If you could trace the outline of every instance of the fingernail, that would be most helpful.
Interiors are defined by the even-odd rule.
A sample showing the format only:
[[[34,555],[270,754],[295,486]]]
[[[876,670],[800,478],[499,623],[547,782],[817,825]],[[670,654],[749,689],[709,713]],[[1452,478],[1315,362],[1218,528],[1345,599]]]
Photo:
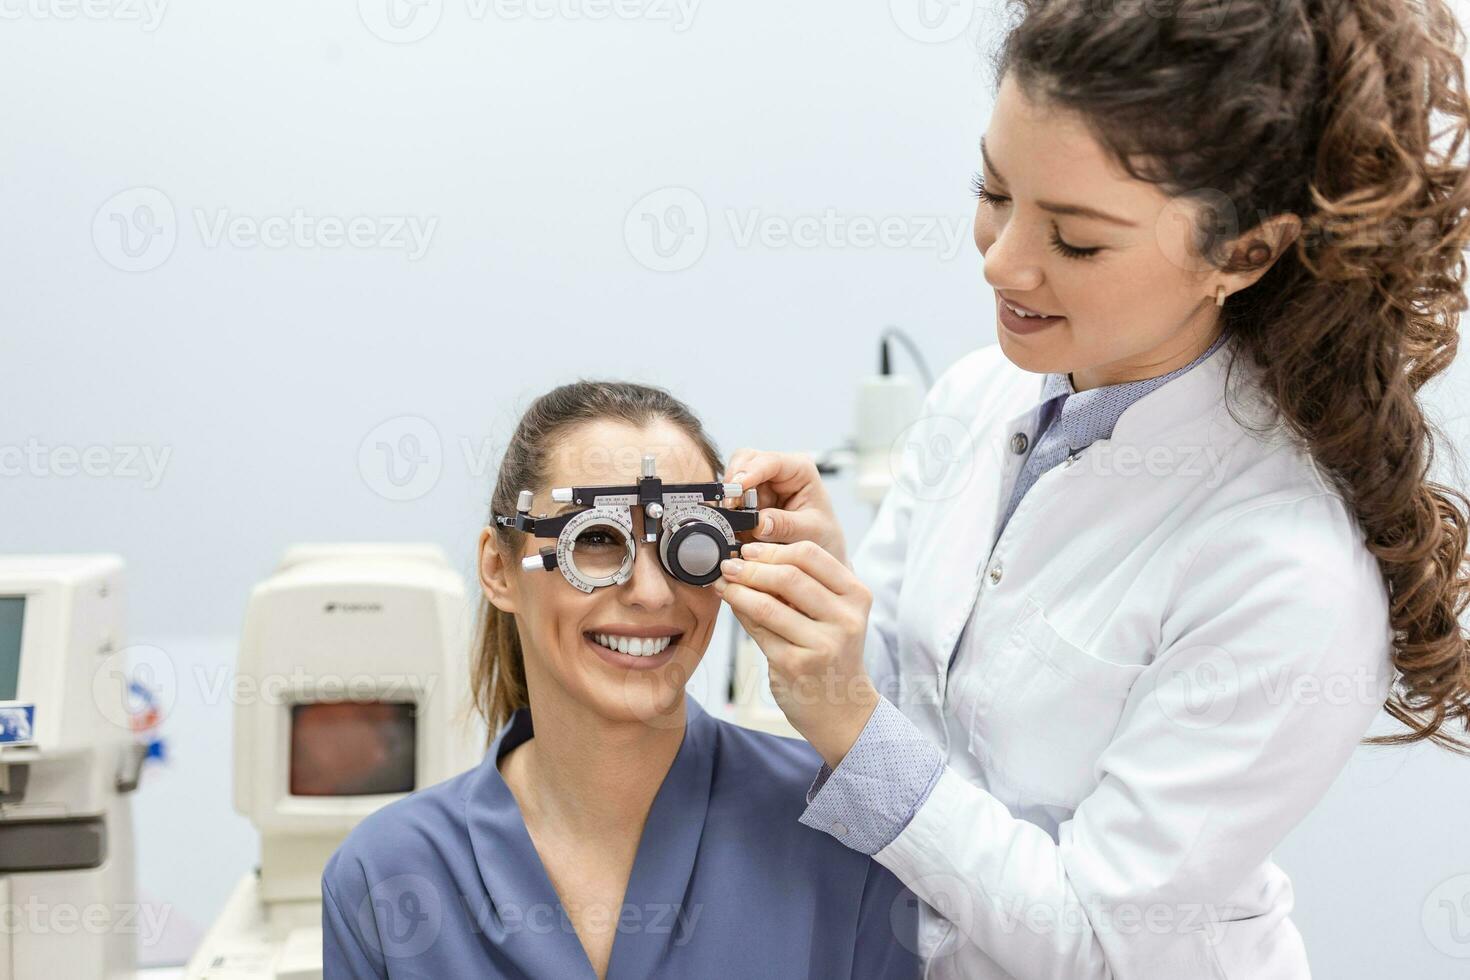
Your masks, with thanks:
[[[721,568],[722,574],[728,577],[738,577],[742,572],[744,568],[744,562],[738,558],[725,559],[721,563]]]
[[[758,533],[763,536],[768,535],[773,531],[773,518],[767,517],[762,519]]]
[[[722,594],[726,589],[726,584],[723,578],[715,580],[712,584],[713,588],[717,593]]]
[[[741,546],[741,555],[748,558],[761,558],[765,551],[765,546],[758,543],[749,543]]]
[[[735,483],[739,483],[743,485],[744,478],[747,476],[746,471],[739,471],[727,482]]]

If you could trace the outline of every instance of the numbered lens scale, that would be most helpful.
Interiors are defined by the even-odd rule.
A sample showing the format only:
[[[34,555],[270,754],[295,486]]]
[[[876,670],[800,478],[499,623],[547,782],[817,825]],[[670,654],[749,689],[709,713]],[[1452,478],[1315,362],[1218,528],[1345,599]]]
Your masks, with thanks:
[[[636,507],[643,513],[643,541],[657,544],[660,563],[668,575],[687,583],[706,587],[720,577],[719,561],[740,554],[736,533],[755,529],[758,518],[756,491],[743,492],[741,485],[721,482],[666,484],[656,474],[656,457],[647,454],[641,458],[641,479],[633,485],[552,488],[553,503],[570,503],[583,508],[554,516],[530,516],[534,494],[530,489],[519,491],[516,515],[494,515],[497,523],[541,538],[557,538],[557,545],[541,547],[539,555],[523,558],[522,567],[529,571],[559,569],[568,582],[583,592],[628,581],[637,555],[631,510]],[[578,562],[578,549],[588,550],[589,533],[600,529],[623,542],[619,565],[610,570],[592,562]],[[743,506],[736,508],[717,506],[719,501],[743,497]]]

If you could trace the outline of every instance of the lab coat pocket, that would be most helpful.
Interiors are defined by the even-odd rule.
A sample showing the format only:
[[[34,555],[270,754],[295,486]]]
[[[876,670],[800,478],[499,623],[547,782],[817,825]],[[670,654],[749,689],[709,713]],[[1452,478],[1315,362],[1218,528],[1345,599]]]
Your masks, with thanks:
[[[1024,612],[1006,639],[1004,656],[1008,664],[987,702],[985,718],[974,718],[970,727],[971,752],[988,757],[989,764],[1009,787],[1012,804],[1073,808],[1096,787],[1095,763],[1116,732],[1129,691],[1145,666],[1109,661],[1074,644],[1060,634],[1034,599],[1026,598]]]

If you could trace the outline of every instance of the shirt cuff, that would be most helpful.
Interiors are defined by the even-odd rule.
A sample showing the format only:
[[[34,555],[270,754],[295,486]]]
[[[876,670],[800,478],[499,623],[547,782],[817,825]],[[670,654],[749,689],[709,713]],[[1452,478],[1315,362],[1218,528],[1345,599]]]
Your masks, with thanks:
[[[944,770],[944,757],[939,747],[932,742],[887,698],[881,698],[860,735],[835,770],[823,764],[807,793],[807,808],[800,818],[800,824],[828,833],[849,848],[871,855],[887,846],[902,831],[930,793]]]

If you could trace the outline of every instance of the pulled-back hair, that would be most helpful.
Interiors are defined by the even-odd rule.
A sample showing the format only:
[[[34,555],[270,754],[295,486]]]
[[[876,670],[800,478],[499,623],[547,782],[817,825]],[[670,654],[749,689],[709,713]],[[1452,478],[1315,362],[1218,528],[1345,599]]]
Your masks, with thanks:
[[[715,444],[705,432],[701,422],[685,404],[662,388],[623,382],[582,380],[555,388],[537,398],[523,414],[507,446],[491,498],[489,524],[496,536],[494,543],[511,561],[521,553],[526,533],[496,524],[494,514],[514,515],[520,490],[542,488],[550,478],[549,465],[562,439],[578,426],[607,420],[641,428],[661,420],[674,424],[690,438],[718,478],[724,467]],[[486,597],[481,599],[471,660],[471,691],[476,711],[486,720],[490,739],[518,708],[529,705],[524,660],[515,615],[498,610]]]

